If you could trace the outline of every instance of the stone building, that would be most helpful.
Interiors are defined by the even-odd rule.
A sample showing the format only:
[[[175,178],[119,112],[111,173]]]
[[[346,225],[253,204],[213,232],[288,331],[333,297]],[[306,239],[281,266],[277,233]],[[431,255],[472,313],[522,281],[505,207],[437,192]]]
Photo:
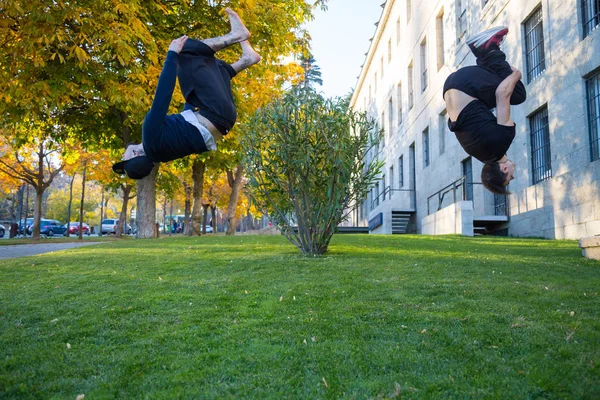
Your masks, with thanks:
[[[380,181],[353,215],[354,225],[369,225],[371,233],[398,233],[411,232],[431,234],[458,233],[469,235],[485,233],[567,239],[600,234],[600,1],[592,0],[386,0],[351,101],[352,109],[367,112],[378,120],[385,133],[378,149],[368,157],[386,161]],[[447,76],[460,67],[475,64],[475,59],[464,40],[471,35],[497,25],[507,26],[510,30],[502,48],[511,64],[522,71],[528,98],[524,104],[512,107],[512,117],[516,124],[516,137],[507,155],[518,165],[508,197],[493,195],[480,184],[481,163],[466,154],[448,128],[442,89]]]

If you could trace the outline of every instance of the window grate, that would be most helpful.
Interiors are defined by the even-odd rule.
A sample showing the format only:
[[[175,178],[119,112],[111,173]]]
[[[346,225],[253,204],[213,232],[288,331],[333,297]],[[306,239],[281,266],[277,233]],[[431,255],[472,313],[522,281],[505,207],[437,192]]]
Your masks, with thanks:
[[[588,36],[594,29],[600,25],[600,0],[582,0],[582,8],[583,26],[584,38]]]
[[[530,117],[531,151],[532,157],[533,183],[536,184],[552,177],[550,142],[548,115],[547,107],[545,106]]]
[[[588,112],[589,129],[591,152],[591,160],[594,161],[600,159],[600,71],[586,81],[587,90]]]
[[[424,167],[425,167],[429,166],[430,162],[429,135],[429,128],[426,128],[423,132],[423,147]]]
[[[460,42],[465,35],[467,31],[467,11],[466,7],[464,7],[462,3],[464,0],[460,0],[456,2],[457,10],[457,42]]]
[[[545,70],[545,61],[544,40],[543,31],[542,8],[540,7],[524,22],[525,28],[526,63],[527,71],[527,76],[528,82],[530,82]]]

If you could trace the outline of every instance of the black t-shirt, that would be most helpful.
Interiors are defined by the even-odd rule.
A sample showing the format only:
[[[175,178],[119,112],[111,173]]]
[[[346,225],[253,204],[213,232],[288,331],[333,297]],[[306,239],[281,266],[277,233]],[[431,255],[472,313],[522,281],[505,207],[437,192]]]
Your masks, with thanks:
[[[466,152],[473,157],[484,163],[494,162],[499,160],[505,155],[515,136],[515,126],[509,126],[499,125],[495,116],[481,100],[474,100],[467,105],[461,112],[455,122],[448,120],[449,129],[454,132],[459,142]]]

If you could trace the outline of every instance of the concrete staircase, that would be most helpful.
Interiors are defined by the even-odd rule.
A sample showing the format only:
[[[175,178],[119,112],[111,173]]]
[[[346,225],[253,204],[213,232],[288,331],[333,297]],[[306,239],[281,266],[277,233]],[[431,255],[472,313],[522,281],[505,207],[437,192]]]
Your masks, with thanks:
[[[392,234],[405,234],[408,232],[408,228],[410,220],[412,214],[411,212],[397,211],[392,211]]]

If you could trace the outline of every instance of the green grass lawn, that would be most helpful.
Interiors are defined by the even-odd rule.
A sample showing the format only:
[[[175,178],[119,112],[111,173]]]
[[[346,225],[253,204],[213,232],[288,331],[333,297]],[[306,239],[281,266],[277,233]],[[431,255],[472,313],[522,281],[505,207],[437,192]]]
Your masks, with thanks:
[[[491,398],[598,399],[600,392],[600,263],[583,258],[575,242],[484,237],[339,235],[334,238],[328,255],[319,259],[305,258],[281,236],[166,238],[151,240],[119,240],[52,254],[0,261],[0,398],[73,398],[82,393],[86,399],[139,398],[274,398],[312,399],[317,398]]]

